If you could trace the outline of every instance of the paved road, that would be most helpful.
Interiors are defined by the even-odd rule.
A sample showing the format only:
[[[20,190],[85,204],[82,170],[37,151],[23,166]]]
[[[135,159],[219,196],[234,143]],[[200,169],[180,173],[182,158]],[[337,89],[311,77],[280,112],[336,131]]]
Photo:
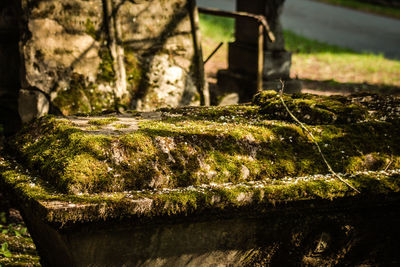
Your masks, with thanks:
[[[235,5],[236,1],[234,0],[197,0],[197,2],[198,6],[205,7],[223,9],[221,10],[234,11],[235,9]],[[250,1],[252,0],[248,0]]]
[[[329,43],[351,48],[357,51],[370,51],[376,53],[382,53],[388,58],[400,59],[400,20],[383,17],[325,4],[309,0],[286,0],[284,11],[282,17],[282,22],[284,27],[304,36],[317,40]],[[235,6],[235,0],[198,0],[198,5],[224,9],[229,10],[234,10]]]

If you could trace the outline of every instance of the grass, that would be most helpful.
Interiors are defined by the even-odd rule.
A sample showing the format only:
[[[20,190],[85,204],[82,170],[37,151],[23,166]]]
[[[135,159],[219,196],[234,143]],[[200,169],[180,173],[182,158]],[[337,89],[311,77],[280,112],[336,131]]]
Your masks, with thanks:
[[[234,41],[234,19],[230,18],[212,16],[210,15],[200,14],[200,28],[202,36],[202,42],[203,54],[204,60],[210,55],[220,42],[224,42],[225,43],[219,50],[205,66],[205,70],[208,77],[216,77],[216,69],[227,69],[227,61],[226,61],[228,49],[227,43]]]
[[[210,15],[200,14],[200,27],[201,33],[205,36],[214,40],[214,41],[225,42],[229,42],[234,40],[234,19],[230,18],[220,17]]]
[[[286,30],[285,32],[286,48],[294,53],[292,61],[292,68],[291,72],[293,77],[298,77],[301,79],[306,79],[320,81],[331,80],[334,82],[344,83],[371,84],[383,86],[393,86],[400,87],[400,61],[387,59],[382,55],[368,53],[356,52],[352,50],[308,39]]]
[[[327,85],[339,87],[348,86],[378,90],[384,90],[386,88],[390,88],[398,90],[400,86],[400,61],[387,59],[382,55],[354,51],[350,49],[324,43],[306,38],[298,35],[286,29],[284,33],[286,44],[286,49],[293,52],[291,74],[292,78],[298,78],[302,80],[323,82],[328,81]],[[232,37],[234,32],[234,21],[229,19],[210,16],[200,15],[200,27],[203,37],[203,46],[206,56],[220,41],[233,41]],[[213,66],[222,66],[214,62],[221,60],[226,61],[228,50],[226,46],[211,60],[215,63],[206,63],[212,65],[205,68],[209,76],[217,71]]]
[[[395,18],[400,19],[400,9],[391,7],[381,6],[354,0],[317,0],[317,1],[335,5],[342,6],[357,10],[375,14],[391,17]]]

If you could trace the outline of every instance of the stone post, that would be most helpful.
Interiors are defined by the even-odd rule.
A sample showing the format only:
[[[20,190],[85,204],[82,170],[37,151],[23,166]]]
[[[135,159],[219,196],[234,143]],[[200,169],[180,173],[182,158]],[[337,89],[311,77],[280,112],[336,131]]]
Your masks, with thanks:
[[[276,38],[275,42],[272,42],[264,31],[264,39],[263,90],[276,90],[280,88],[279,78],[285,81],[286,92],[293,92],[300,91],[301,87],[299,81],[290,80],[291,53],[285,50],[284,43],[283,30],[280,21],[280,17],[283,7],[284,0],[255,0],[251,1],[241,0],[237,0],[237,11],[255,14],[264,15],[268,22],[270,27]],[[257,89],[258,43],[258,23],[256,20],[247,18],[237,18],[235,25],[235,42],[229,43],[229,66],[228,70],[223,70],[218,73],[218,83],[220,87],[233,89],[239,93],[240,101],[248,101],[256,93]]]

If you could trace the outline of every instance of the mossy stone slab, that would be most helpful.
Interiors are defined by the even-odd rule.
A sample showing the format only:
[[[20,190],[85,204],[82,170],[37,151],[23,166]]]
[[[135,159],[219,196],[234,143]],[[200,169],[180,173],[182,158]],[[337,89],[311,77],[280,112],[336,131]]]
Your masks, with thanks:
[[[239,206],[256,203],[310,199],[330,199],[352,195],[356,193],[329,172],[313,141],[303,129],[289,120],[271,120],[275,113],[265,113],[265,108],[281,100],[275,92],[263,92],[255,97],[253,104],[221,107],[189,107],[174,109],[162,109],[156,112],[132,112],[120,115],[70,117],[66,118],[44,117],[29,125],[8,143],[9,150],[28,173],[23,177],[38,176],[38,191],[26,189],[26,195],[41,200],[71,201],[80,205],[106,203],[120,204],[129,210],[128,214],[135,213],[136,208],[128,207],[139,205],[141,212],[152,215],[185,212],[211,207]],[[335,121],[330,124],[311,123],[307,127],[313,134],[332,168],[365,194],[398,192],[397,171],[400,164],[400,121],[394,111],[383,120],[376,117],[377,109],[370,96],[326,97],[307,95],[283,95],[288,106],[302,100],[312,109],[318,106],[318,110],[328,111],[337,117],[347,108],[358,112],[344,112],[350,117],[358,113],[351,120]],[[21,175],[14,171],[6,171],[2,174],[10,184],[20,183]],[[101,216],[122,216],[123,212],[117,209],[118,215],[106,212]],[[56,221],[71,220],[58,216]],[[362,118],[358,118],[360,109],[364,114]],[[14,164],[6,163],[9,169]],[[374,102],[382,103],[381,98]]]
[[[41,255],[45,255],[45,261],[59,264],[59,258],[67,259],[65,264],[80,266],[96,260],[95,254],[112,244],[124,244],[118,254],[112,249],[106,252],[98,266],[107,266],[111,263],[154,266],[154,265],[190,263],[194,266],[204,260],[212,264],[242,262],[249,265],[263,261],[272,255],[268,262],[289,260],[295,262],[295,258],[282,256],[287,249],[296,250],[297,245],[291,242],[296,239],[312,250],[301,251],[302,260],[315,260],[313,252],[317,253],[321,264],[337,263],[348,254],[337,251],[349,242],[362,239],[378,224],[396,225],[396,211],[399,207],[400,173],[400,139],[399,135],[400,121],[395,115],[377,118],[368,106],[359,101],[356,108],[366,110],[365,117],[344,123],[336,121],[329,124],[311,123],[307,125],[335,171],[362,193],[357,193],[328,172],[312,140],[301,128],[289,120],[273,120],[264,112],[268,99],[275,101],[277,96],[267,95],[265,99],[248,105],[220,107],[190,107],[146,113],[131,112],[123,115],[83,116],[63,118],[43,117],[27,127],[7,144],[8,152],[0,161],[1,181],[11,196],[19,202]],[[334,254],[319,254],[311,248],[318,238],[338,248]],[[280,241],[275,230],[282,231],[285,225],[292,230]],[[354,236],[346,237],[347,225],[355,229]],[[376,231],[378,237],[384,241],[387,232]],[[281,242],[285,246],[274,251],[274,246]],[[131,254],[132,246],[141,251]],[[314,238],[313,226],[320,236]],[[216,226],[208,233],[209,224]],[[387,216],[377,214],[384,209]],[[315,96],[294,96],[311,99]],[[285,95],[286,102],[290,103],[290,98]],[[371,252],[383,249],[371,248]],[[320,102],[327,100],[315,97]],[[396,258],[393,252],[389,258]],[[83,245],[76,249],[78,243]]]

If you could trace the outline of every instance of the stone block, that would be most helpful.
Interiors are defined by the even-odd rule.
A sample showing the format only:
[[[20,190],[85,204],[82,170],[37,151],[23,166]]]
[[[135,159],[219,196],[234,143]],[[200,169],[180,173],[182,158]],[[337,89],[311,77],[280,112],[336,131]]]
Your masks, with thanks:
[[[236,19],[235,26],[235,42],[229,44],[229,50],[228,54],[229,67],[227,71],[220,71],[218,74],[218,84],[222,91],[235,92],[239,93],[241,103],[247,101],[258,91],[256,82],[258,74],[258,51],[259,23],[253,19],[243,17]],[[263,88],[269,90],[271,89],[276,90],[280,87],[280,79],[285,80],[287,92],[299,92],[301,89],[301,83],[295,80],[290,80],[291,53],[285,50],[283,32],[282,26],[280,20],[280,15],[282,11],[284,0],[274,0],[270,1],[262,0],[249,1],[241,0],[237,0],[237,10],[243,12],[254,14],[262,15],[267,19],[269,26],[275,37],[274,41],[269,39],[266,31],[264,31],[263,64]]]
[[[389,103],[396,104],[400,100],[392,97],[366,96],[316,96],[307,94],[283,95],[284,101],[323,141],[321,147],[332,166],[348,184],[329,173],[321,156],[301,127],[293,123],[275,92],[259,93],[251,104],[234,106],[165,108],[158,112],[90,117],[44,117],[32,123],[8,142],[8,149],[18,156],[0,155],[0,185],[19,206],[38,250],[43,266],[179,266],[220,265],[253,266],[262,265],[285,266],[304,265],[319,266],[372,264],[385,266],[399,262],[400,232],[398,228],[400,203],[400,155],[393,152],[400,151],[400,112],[393,113]],[[386,113],[386,121],[380,119]]]
[[[18,104],[18,111],[20,116],[23,123],[29,122],[36,118],[40,117],[47,114],[49,112],[50,104],[48,100],[44,94],[40,92],[30,90],[22,89],[19,91]]]

